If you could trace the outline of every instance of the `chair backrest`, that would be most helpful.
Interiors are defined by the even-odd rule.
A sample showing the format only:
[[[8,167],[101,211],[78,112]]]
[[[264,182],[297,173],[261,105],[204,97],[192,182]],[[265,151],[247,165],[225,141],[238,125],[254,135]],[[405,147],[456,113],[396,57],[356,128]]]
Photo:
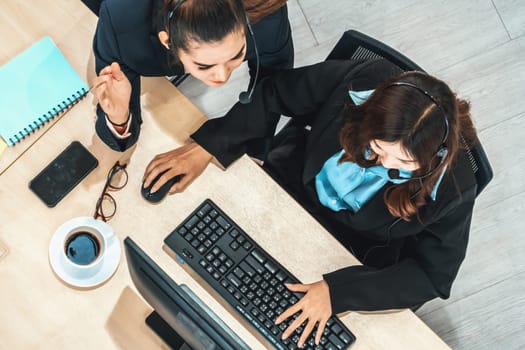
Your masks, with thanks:
[[[326,60],[339,59],[372,59],[383,58],[396,65],[403,71],[417,70],[418,71],[424,71],[422,68],[402,54],[383,43],[360,32],[353,30],[347,30],[339,40],[326,59]]]
[[[401,70],[406,71],[415,70],[420,71],[424,71],[421,67],[405,56],[392,48],[377,40],[355,30],[348,30],[342,36],[328,56],[326,60],[337,59],[372,59],[383,58],[398,66]],[[466,149],[466,152],[472,167],[477,183],[477,196],[483,190],[493,177],[493,171],[487,156],[479,140],[473,145],[468,145],[462,137],[462,142]]]

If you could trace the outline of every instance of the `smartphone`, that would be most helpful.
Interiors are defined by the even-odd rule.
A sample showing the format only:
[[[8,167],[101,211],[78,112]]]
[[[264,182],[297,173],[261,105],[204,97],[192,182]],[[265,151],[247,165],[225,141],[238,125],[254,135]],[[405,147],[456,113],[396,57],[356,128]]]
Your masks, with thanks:
[[[63,198],[93,170],[98,165],[98,161],[79,141],[74,141],[64,150],[37,175],[29,182],[29,188],[49,207],[54,207]]]

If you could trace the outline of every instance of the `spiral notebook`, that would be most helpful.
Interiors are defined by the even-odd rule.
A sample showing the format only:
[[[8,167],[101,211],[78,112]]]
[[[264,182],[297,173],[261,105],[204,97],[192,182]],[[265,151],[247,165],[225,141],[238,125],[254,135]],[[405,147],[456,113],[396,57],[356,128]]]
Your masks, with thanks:
[[[19,142],[50,120],[60,115],[72,106],[89,91],[88,87],[54,43],[50,37],[46,36],[13,58],[0,68],[0,135],[8,146],[12,146]]]

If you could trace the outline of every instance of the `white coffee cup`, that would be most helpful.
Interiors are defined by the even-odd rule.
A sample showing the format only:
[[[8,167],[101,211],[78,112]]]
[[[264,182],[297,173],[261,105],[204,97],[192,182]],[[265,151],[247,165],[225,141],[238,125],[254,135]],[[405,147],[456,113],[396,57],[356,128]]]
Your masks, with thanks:
[[[117,237],[111,226],[102,221],[89,217],[78,217],[68,221],[59,227],[56,233],[53,237],[50,247],[50,255],[55,254],[56,261],[60,264],[64,273],[76,280],[89,279],[96,275],[102,268],[108,247],[113,244]],[[60,254],[57,258],[56,254]]]

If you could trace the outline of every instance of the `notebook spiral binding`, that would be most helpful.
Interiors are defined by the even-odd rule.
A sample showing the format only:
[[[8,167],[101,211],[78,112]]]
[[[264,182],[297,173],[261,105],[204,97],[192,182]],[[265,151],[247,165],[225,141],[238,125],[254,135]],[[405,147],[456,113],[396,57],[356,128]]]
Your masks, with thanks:
[[[15,138],[9,138],[10,143],[15,143],[19,142],[32,133],[39,129],[47,122],[64,113],[81,100],[90,90],[83,88],[78,90],[69,97],[59,103],[54,107],[35,120],[16,135],[12,136]]]

